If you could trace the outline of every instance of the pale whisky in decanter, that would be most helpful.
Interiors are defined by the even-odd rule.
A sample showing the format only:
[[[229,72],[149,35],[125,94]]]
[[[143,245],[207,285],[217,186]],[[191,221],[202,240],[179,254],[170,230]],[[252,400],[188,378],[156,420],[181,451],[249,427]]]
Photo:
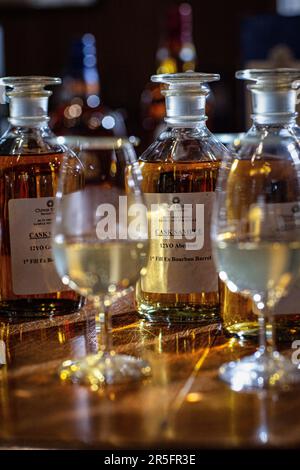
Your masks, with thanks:
[[[157,227],[150,241],[150,249],[147,273],[137,288],[137,301],[139,312],[150,321],[167,322],[193,321],[206,323],[219,319],[219,305],[218,278],[212,258],[210,238],[210,221],[216,181],[221,159],[227,151],[215,138],[206,127],[205,104],[208,89],[206,83],[219,79],[218,75],[187,72],[177,74],[157,75],[152,77],[152,81],[164,84],[164,93],[166,100],[166,119],[167,127],[158,138],[140,157],[140,165],[143,177],[142,186],[151,220],[156,217]],[[170,217],[170,227],[166,229],[164,210]],[[189,240],[192,235],[197,239],[197,243],[191,248]],[[189,208],[190,214],[186,215],[185,208]],[[187,223],[190,222],[190,229],[185,228]],[[175,225],[182,221],[181,228]]]
[[[235,222],[258,197],[262,187],[266,187],[265,203],[269,210],[279,214],[285,222],[280,229],[284,232],[288,228],[293,212],[299,210],[297,201],[299,192],[298,182],[295,178],[295,169],[300,166],[299,153],[299,128],[296,124],[296,117],[297,81],[300,75],[300,70],[290,69],[253,69],[237,72],[237,78],[249,80],[248,88],[251,94],[253,112],[251,116],[253,120],[253,124],[243,138],[238,152],[233,160],[227,181],[228,202],[227,207],[229,221]],[[245,270],[245,296],[235,290],[235,286],[230,282],[227,286],[221,281],[220,310],[225,333],[244,339],[257,337],[259,328],[257,309],[249,297],[249,287],[247,283],[250,271],[249,265]],[[274,323],[276,327],[276,335],[280,341],[291,341],[299,337],[300,329],[300,300],[299,282],[289,290],[287,295],[276,304],[274,311]],[[261,227],[257,221],[255,225],[258,237],[270,230],[268,220],[265,220]],[[220,277],[226,282],[225,274],[220,272]],[[276,262],[280,263],[280,257],[277,253]]]

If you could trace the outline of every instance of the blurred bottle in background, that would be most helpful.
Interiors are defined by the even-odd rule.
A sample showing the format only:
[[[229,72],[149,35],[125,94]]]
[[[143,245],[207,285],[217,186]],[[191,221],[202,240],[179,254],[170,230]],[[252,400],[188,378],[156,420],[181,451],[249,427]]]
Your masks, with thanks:
[[[276,3],[277,13],[284,16],[295,16],[300,15],[300,0],[276,0]]]
[[[68,63],[63,78],[63,83],[60,94],[56,96],[57,100],[57,107],[51,115],[51,127],[57,135],[103,136],[126,136],[126,128],[122,114],[118,111],[113,111],[103,104],[100,79],[97,64],[97,54],[95,37],[91,34],[87,33],[82,36],[79,40],[73,40],[71,44]]]
[[[192,8],[189,3],[182,3],[178,5],[171,5],[167,10],[164,25],[156,55],[156,74],[169,74],[196,70],[197,62],[197,57],[196,48],[193,39],[193,25]],[[142,140],[143,147],[148,147],[164,128],[165,104],[165,100],[161,93],[161,89],[163,85],[157,83],[149,82],[142,93],[141,98],[141,109],[142,129],[143,133]],[[208,127],[210,127],[214,104],[213,96],[211,92],[207,101],[206,113],[208,116]]]

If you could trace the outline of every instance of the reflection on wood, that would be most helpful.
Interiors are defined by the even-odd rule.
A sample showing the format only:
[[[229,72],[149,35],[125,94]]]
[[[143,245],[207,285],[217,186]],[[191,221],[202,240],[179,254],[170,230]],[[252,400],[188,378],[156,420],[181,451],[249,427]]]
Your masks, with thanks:
[[[248,447],[269,445],[291,447],[300,445],[300,411],[299,390],[278,394],[234,393],[218,380],[217,371],[220,364],[248,353],[255,347],[250,344],[242,346],[235,340],[228,340],[223,337],[217,324],[207,327],[150,325],[140,320],[133,311],[133,300],[129,297],[120,300],[115,307],[113,341],[116,350],[146,358],[151,364],[153,373],[151,378],[143,383],[127,387],[109,387],[105,392],[93,393],[88,388],[60,382],[57,373],[58,366],[64,359],[79,357],[96,350],[97,342],[93,313],[88,309],[80,314],[43,322],[12,324],[2,318],[0,324],[0,340],[5,343],[7,364],[0,366],[0,446],[19,446],[78,448],[167,448]]]

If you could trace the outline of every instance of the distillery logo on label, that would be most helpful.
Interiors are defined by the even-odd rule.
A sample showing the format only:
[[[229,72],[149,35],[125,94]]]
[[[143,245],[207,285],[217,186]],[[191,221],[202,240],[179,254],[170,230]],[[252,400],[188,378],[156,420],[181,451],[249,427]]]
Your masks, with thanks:
[[[40,215],[43,216],[52,215],[54,211],[54,199],[48,199],[46,203],[46,207],[39,207],[35,209],[35,213]]]
[[[170,203],[165,202],[161,203],[154,203],[147,207],[147,206],[141,203],[128,204],[127,196],[120,196],[118,203],[118,211],[114,205],[109,203],[101,204],[97,207],[96,214],[97,222],[96,229],[97,239],[102,240],[128,239],[137,240],[144,240],[148,238],[157,240],[166,239],[184,240],[186,250],[200,250],[204,244],[205,206],[204,204],[181,203],[179,196],[174,196]]]

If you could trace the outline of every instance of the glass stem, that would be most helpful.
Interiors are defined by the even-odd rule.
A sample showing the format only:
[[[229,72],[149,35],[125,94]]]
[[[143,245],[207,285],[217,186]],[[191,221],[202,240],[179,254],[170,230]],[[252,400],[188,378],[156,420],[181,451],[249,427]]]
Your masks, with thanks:
[[[274,352],[274,329],[275,331],[274,324],[274,317],[270,311],[265,307],[263,311],[257,308],[258,319],[259,329],[259,352],[266,355],[271,356]]]
[[[96,311],[96,331],[99,331],[99,346],[98,350],[106,355],[110,355],[112,352],[112,330],[111,315],[109,310],[110,308],[110,303],[105,299],[101,299],[97,296],[94,300],[94,307]]]

